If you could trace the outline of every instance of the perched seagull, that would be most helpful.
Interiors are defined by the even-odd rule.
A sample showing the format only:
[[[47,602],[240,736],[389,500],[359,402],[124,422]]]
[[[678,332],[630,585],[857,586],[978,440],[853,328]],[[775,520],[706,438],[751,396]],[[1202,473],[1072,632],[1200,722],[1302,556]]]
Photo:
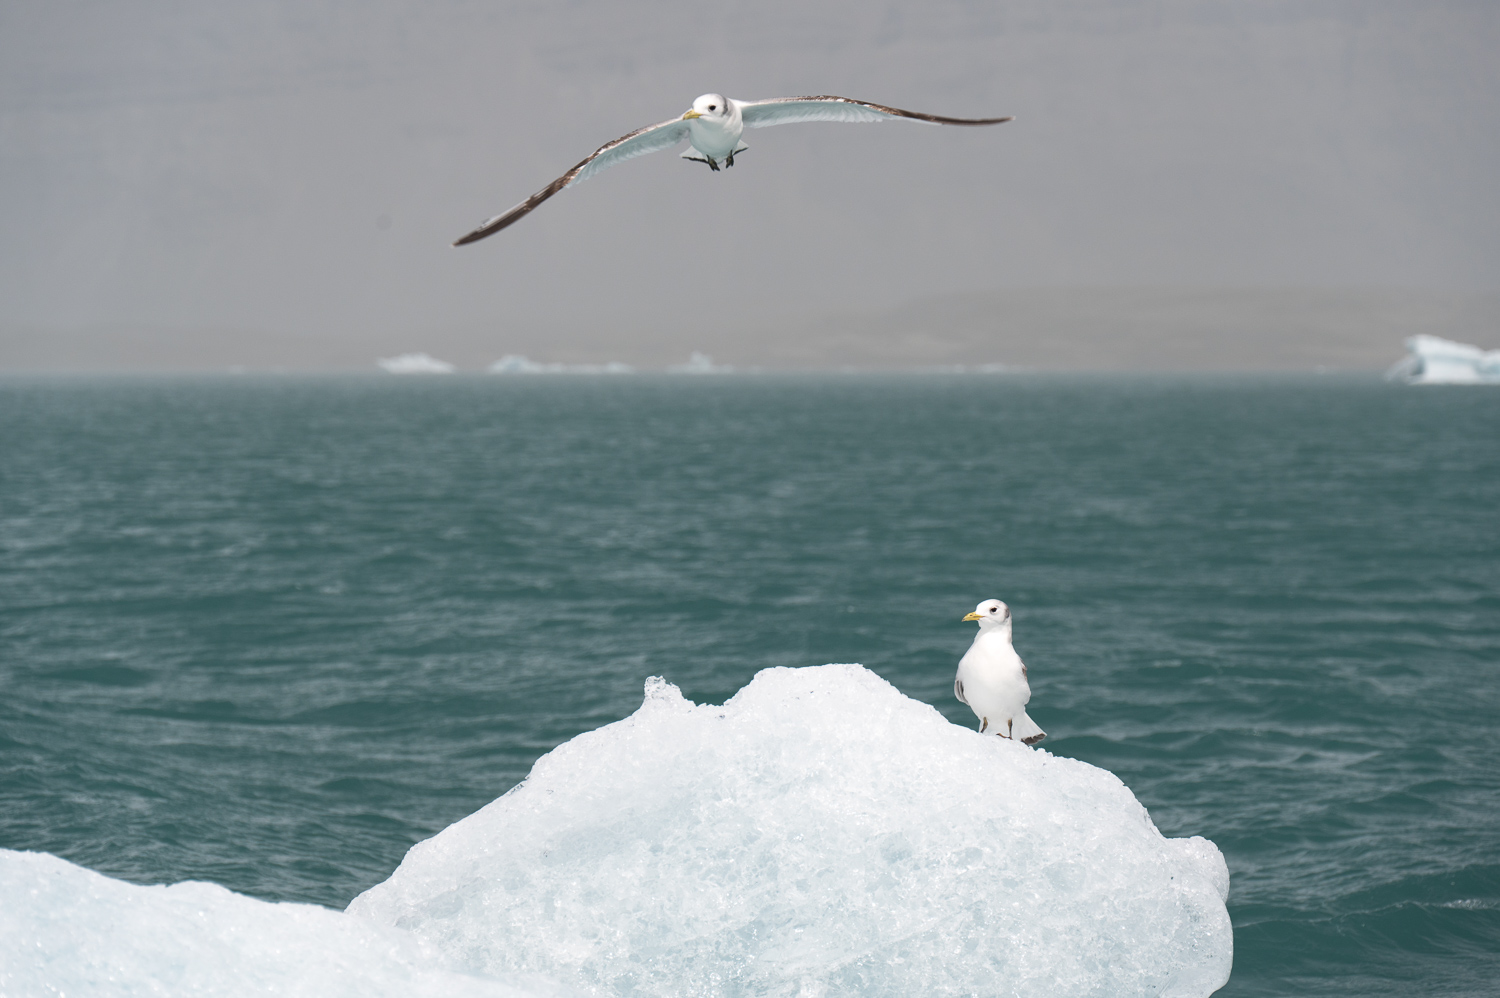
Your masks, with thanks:
[[[1012,619],[1008,606],[1000,600],[987,600],[962,619],[966,621],[978,621],[979,630],[970,648],[959,663],[954,689],[957,699],[970,707],[981,721],[981,734],[993,726],[998,737],[1018,739],[1030,746],[1045,738],[1046,734],[1023,710],[1030,697],[1027,669],[1012,646]]]
[[[680,117],[644,127],[606,144],[538,192],[506,212],[492,218],[454,243],[456,247],[478,241],[516,222],[562,189],[581,182],[615,164],[639,156],[671,148],[686,138],[691,144],[681,157],[707,164],[713,172],[734,165],[736,156],[749,148],[740,140],[744,129],[811,121],[876,122],[902,118],[935,124],[990,125],[1011,121],[1011,117],[973,119],[938,116],[835,96],[807,96],[741,101],[707,93],[694,101],[693,106]]]

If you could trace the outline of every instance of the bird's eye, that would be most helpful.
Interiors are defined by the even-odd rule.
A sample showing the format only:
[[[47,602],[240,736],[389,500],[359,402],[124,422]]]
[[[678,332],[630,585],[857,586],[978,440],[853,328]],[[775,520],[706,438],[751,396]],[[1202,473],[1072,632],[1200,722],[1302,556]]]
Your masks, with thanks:
[[[712,111],[716,110],[716,105],[709,105],[708,110]]]

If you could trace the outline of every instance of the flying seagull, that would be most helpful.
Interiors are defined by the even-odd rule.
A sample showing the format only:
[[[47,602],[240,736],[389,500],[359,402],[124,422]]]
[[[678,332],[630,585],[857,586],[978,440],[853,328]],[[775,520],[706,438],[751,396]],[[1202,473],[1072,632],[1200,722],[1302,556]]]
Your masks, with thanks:
[[[1002,738],[1014,738],[1030,746],[1046,738],[1045,733],[1026,713],[1024,708],[1030,697],[1027,669],[1012,646],[1012,623],[1010,610],[1004,602],[991,599],[981,603],[962,620],[978,622],[979,630],[970,648],[960,661],[954,685],[955,697],[971,708],[980,720],[980,733],[990,731]]]
[[[686,138],[691,143],[682,158],[704,163],[713,171],[734,165],[736,156],[749,148],[740,140],[744,129],[813,121],[876,122],[902,118],[926,123],[976,126],[999,124],[1013,119],[1008,117],[974,119],[939,116],[836,96],[800,96],[741,102],[718,94],[706,94],[695,99],[692,107],[680,117],[643,127],[606,144],[531,197],[458,239],[453,245],[458,247],[485,238],[516,222],[562,189],[577,184],[622,161],[673,147]]]

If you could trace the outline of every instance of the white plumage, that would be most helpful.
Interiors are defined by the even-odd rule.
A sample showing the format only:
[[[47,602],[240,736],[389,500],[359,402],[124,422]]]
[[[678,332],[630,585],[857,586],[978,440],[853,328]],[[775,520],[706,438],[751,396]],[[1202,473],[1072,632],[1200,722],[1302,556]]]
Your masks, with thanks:
[[[933,124],[966,125],[991,125],[1013,120],[1009,117],[974,119],[940,116],[830,95],[775,98],[756,101],[740,101],[712,93],[698,97],[691,108],[679,117],[640,128],[602,146],[543,189],[501,215],[493,217],[455,242],[455,247],[477,241],[508,227],[564,188],[577,184],[622,161],[674,147],[686,138],[691,144],[681,157],[707,164],[715,172],[735,164],[735,156],[749,148],[740,140],[744,129],[814,121],[869,122],[906,119]]]
[[[1030,746],[1039,742],[1047,735],[1026,713],[1024,709],[1031,696],[1026,667],[1012,646],[1012,621],[1009,608],[1004,602],[992,599],[981,603],[963,619],[977,621],[979,630],[971,646],[959,663],[954,687],[956,697],[971,708],[979,719],[981,733],[991,732],[1003,738],[1014,738]]]

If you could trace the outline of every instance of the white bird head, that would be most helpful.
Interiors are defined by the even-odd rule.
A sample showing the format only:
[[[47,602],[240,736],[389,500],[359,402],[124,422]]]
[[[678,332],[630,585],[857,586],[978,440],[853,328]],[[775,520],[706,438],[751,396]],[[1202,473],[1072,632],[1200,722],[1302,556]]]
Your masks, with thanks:
[[[1008,628],[1011,623],[1011,615],[1009,607],[1002,600],[990,599],[980,603],[975,610],[964,617],[963,621],[977,621],[981,630],[1003,626]]]
[[[719,120],[727,119],[730,114],[729,100],[722,95],[710,93],[702,95],[695,100],[692,107],[682,115],[683,120],[690,120],[700,118]]]

